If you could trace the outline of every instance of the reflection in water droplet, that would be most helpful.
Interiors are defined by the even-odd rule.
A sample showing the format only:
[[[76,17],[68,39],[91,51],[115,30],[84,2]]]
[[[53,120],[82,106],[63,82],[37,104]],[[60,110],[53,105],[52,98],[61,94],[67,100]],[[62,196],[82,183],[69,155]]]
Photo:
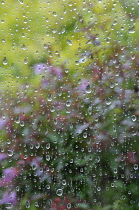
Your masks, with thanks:
[[[62,189],[58,189],[56,192],[56,193],[58,196],[62,196],[63,192],[63,190]]]

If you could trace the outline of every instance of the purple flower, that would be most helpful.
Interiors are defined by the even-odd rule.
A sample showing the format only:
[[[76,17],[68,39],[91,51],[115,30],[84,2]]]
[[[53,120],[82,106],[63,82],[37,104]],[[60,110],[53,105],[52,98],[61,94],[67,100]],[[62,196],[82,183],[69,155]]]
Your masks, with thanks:
[[[4,158],[5,160],[6,155],[7,157],[6,153],[0,153],[0,160],[1,162]]]
[[[37,76],[38,75],[45,72],[46,69],[47,71],[48,65],[44,63],[38,63],[40,64],[35,64],[34,67],[34,72]]]
[[[0,129],[2,129],[4,127],[5,123],[5,122],[1,117],[0,120]]]
[[[0,204],[12,204],[13,207],[17,202],[17,196],[15,191],[11,192],[5,192],[3,195],[2,199],[0,199]]]
[[[17,168],[10,167],[4,170],[3,171],[3,178],[0,178],[0,187],[10,184],[12,180],[16,177],[19,172],[17,169]]]
[[[34,73],[37,75],[44,73],[47,73],[48,75],[49,77],[49,73],[51,75],[52,74],[53,76],[53,74],[60,78],[64,77],[63,76],[62,73],[62,69],[59,67],[55,67],[48,65],[44,63],[38,63],[40,64],[35,64],[34,67]],[[47,69],[47,72],[46,71]]]
[[[61,68],[57,67],[51,67],[50,71],[52,73],[50,74],[55,74],[57,77],[62,78],[63,77]]]

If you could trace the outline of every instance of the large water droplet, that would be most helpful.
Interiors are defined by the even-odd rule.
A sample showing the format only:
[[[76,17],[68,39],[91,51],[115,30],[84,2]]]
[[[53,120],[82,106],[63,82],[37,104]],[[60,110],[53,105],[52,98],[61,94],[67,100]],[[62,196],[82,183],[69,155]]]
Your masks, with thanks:
[[[11,156],[9,157],[13,156],[13,151],[12,150],[8,150],[8,156]]]
[[[62,196],[63,192],[63,190],[62,189],[58,189],[56,192],[56,193],[58,196]]]
[[[132,121],[136,121],[136,116],[134,115],[131,116]]]

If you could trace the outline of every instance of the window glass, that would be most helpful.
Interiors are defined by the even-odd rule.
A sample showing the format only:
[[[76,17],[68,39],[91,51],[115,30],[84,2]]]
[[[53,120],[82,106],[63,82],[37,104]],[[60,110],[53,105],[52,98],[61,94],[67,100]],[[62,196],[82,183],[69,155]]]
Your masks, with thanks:
[[[132,210],[139,210],[139,127],[139,20],[139,2],[128,0],[50,0],[1,0],[0,5],[0,57],[1,61],[0,66],[0,209],[61,210],[117,210],[121,209]]]

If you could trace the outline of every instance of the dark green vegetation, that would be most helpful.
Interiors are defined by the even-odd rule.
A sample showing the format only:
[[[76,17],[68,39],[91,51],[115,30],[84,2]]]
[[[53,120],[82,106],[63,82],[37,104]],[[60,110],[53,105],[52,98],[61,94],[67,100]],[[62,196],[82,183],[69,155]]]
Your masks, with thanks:
[[[93,1],[93,3],[80,1],[55,1],[51,3],[42,1],[32,1],[23,3],[14,1],[15,11],[6,9],[11,5],[10,0],[2,4],[3,14],[16,12],[12,18],[3,24],[3,36],[1,52],[3,53],[1,68],[1,111],[0,126],[1,130],[0,161],[1,166],[0,191],[0,204],[2,209],[27,209],[34,210],[41,209],[62,210],[67,209],[76,210],[123,210],[139,210],[139,133],[138,129],[139,111],[139,67],[138,6],[137,0],[133,2],[117,1]],[[26,38],[24,41],[24,35],[22,30],[26,30]],[[15,27],[20,25],[19,30]],[[13,51],[9,46],[13,46]]]

